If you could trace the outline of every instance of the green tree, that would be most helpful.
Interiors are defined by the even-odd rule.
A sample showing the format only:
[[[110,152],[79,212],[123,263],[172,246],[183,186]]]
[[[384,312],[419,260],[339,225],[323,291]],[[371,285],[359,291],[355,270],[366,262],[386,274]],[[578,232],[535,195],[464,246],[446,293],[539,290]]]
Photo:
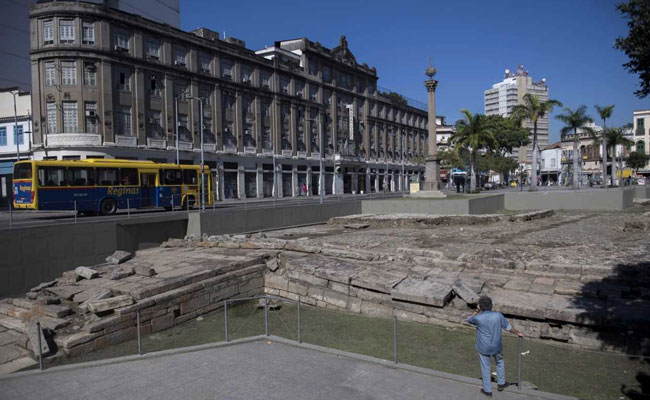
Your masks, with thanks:
[[[587,107],[583,105],[572,111],[568,106],[563,109],[564,113],[556,116],[558,120],[562,121],[565,125],[561,130],[561,135],[564,137],[573,132],[573,185],[576,190],[578,187],[580,176],[580,170],[581,160],[578,151],[579,136],[576,130],[579,128],[593,135],[593,130],[585,125],[590,122],[594,122],[592,118],[586,114]]]
[[[626,166],[634,170],[635,175],[637,174],[639,169],[644,168],[648,161],[648,157],[646,154],[634,151],[635,152],[631,152],[626,162]]]
[[[596,110],[603,121],[602,142],[602,147],[605,151],[602,151],[602,184],[603,188],[606,188],[608,183],[607,174],[607,148],[607,139],[606,130],[607,132],[606,124],[606,120],[612,116],[614,105],[602,106],[595,105]]]
[[[618,128],[613,127],[607,130],[606,139],[609,147],[613,149],[612,157],[612,184],[615,185],[618,177],[617,168],[617,153],[616,149],[618,145],[625,147],[631,146],[634,142],[626,137],[625,134],[626,128],[622,127]],[[622,159],[623,154],[621,154]],[[622,164],[621,167],[622,170]]]
[[[621,3],[617,5],[617,9],[628,19],[629,32],[627,37],[618,37],[615,42],[614,47],[624,52],[628,57],[629,61],[622,65],[631,73],[635,73],[639,75],[640,83],[640,89],[635,91],[635,95],[640,98],[647,97],[650,93],[650,1],[646,0],[630,0],[626,3]]]
[[[538,144],[537,135],[538,121],[550,113],[555,106],[562,106],[562,103],[556,100],[550,99],[546,101],[540,101],[538,96],[528,93],[523,96],[523,104],[520,104],[513,107],[512,114],[515,120],[521,121],[526,120],[530,121],[533,125],[533,148],[532,155],[531,184],[532,190],[536,190],[536,187],[538,179]]]
[[[512,149],[530,144],[529,131],[521,126],[521,123],[518,119],[510,117],[503,117],[499,115],[486,116],[486,124],[493,133],[498,145],[498,151],[503,155],[510,153],[514,150]]]
[[[495,138],[487,123],[486,116],[481,114],[472,114],[467,108],[460,111],[465,118],[456,122],[456,133],[451,136],[450,143],[455,147],[455,151],[459,151],[460,148],[468,148],[470,156],[470,171],[471,179],[470,188],[471,192],[476,192],[476,158],[479,150],[485,150],[488,152],[494,151],[498,146]]]

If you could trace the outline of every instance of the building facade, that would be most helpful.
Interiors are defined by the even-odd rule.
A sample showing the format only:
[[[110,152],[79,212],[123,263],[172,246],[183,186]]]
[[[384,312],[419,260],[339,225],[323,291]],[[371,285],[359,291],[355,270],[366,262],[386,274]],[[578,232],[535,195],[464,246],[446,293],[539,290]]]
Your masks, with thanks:
[[[200,125],[202,120],[205,161],[216,173],[218,198],[289,196],[304,194],[319,194],[318,178],[322,155],[324,176],[323,194],[398,190],[408,177],[422,175],[427,139],[427,110],[411,106],[401,98],[378,91],[376,69],[357,62],[343,36],[338,46],[330,49],[304,38],[275,42],[274,46],[257,51],[248,50],[243,41],[233,38],[220,38],[218,33],[203,28],[186,32],[134,15],[90,3],[57,1],[32,6],[30,16],[34,128],[34,155],[35,159],[122,158],[198,164],[201,152]]]
[[[535,82],[522,65],[518,65],[516,72],[512,72],[508,69],[505,70],[504,80],[495,84],[489,89],[484,91],[484,111],[486,115],[500,115],[504,117],[509,117],[512,113],[513,107],[519,104],[523,104],[523,96],[528,93],[536,95],[540,101],[545,101],[549,99],[549,90],[545,79]],[[518,150],[512,154],[519,157],[519,161],[526,164],[529,170],[532,159],[532,150],[533,128],[532,122],[526,120],[524,126],[530,130],[530,136],[531,144]],[[548,115],[543,118],[540,118],[537,123],[537,128],[538,148],[542,149],[548,146],[549,134]]]
[[[18,159],[25,159],[29,157],[31,146],[31,97],[29,93],[20,91],[15,88],[0,89],[0,206],[7,206],[11,196],[12,190],[11,186],[13,171],[13,164]]]
[[[633,150],[648,155],[650,154],[650,110],[639,110],[634,112],[633,119],[633,131],[634,133],[633,140],[635,144]],[[645,175],[650,175],[650,160],[644,168],[639,170],[639,173]]]

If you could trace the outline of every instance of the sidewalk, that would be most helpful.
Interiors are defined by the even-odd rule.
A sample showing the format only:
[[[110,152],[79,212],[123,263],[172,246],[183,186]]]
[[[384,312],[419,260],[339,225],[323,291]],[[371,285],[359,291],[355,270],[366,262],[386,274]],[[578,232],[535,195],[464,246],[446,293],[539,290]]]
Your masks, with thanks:
[[[481,399],[479,380],[413,367],[397,365],[391,362],[293,342],[274,337],[243,340],[236,343],[199,346],[191,351],[181,349],[154,354],[54,368],[44,371],[29,371],[0,379],[0,399],[158,399],[281,399],[285,400],[328,399]],[[512,387],[503,392],[494,391],[494,398],[512,400],[535,399],[570,399],[566,397],[534,391],[520,391]]]

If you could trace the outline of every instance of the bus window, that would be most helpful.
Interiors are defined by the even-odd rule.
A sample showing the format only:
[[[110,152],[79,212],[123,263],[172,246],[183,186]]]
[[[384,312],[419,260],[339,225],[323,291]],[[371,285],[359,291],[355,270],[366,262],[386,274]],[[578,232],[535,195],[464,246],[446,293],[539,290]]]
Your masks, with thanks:
[[[126,186],[133,185],[138,185],[138,170],[134,168],[121,168],[120,170],[121,184]]]
[[[106,186],[119,185],[118,174],[118,168],[97,168],[97,181],[98,185],[102,186]]]
[[[183,170],[183,178],[184,184],[189,185],[194,185],[198,184],[197,174],[197,170]]]
[[[68,184],[66,180],[66,167],[39,167],[38,172],[39,185],[41,186],[50,187],[67,186]]]
[[[92,168],[88,168],[72,167],[68,169],[70,181],[72,186],[95,186],[95,170]]]
[[[163,174],[164,178],[164,184],[167,185],[179,185],[183,184],[182,174],[182,170],[165,169]]]
[[[14,175],[13,179],[15,180],[26,179],[32,179],[32,165],[29,163],[24,163],[20,164],[15,164],[14,169]]]

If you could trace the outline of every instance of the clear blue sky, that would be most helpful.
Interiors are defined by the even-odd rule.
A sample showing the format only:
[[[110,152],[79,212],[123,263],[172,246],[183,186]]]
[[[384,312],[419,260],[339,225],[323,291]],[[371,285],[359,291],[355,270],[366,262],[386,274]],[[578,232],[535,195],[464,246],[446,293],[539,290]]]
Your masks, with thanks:
[[[625,21],[615,8],[615,0],[469,1],[385,1],[336,0],[320,1],[254,0],[227,2],[207,0],[181,0],[181,24],[184,31],[203,26],[245,40],[248,48],[259,49],[278,40],[305,37],[329,47],[337,46],[340,35],[345,34],[351,50],[359,61],[377,67],[380,85],[421,101],[426,101],[423,72],[431,57],[438,70],[437,111],[452,123],[460,117],[459,109],[467,108],[473,112],[483,112],[483,91],[502,79],[504,69],[523,64],[535,81],[546,77],[551,96],[572,108],[586,104],[593,119],[598,119],[593,105],[615,104],[614,116],[607,124],[620,125],[631,122],[633,110],[650,108],[650,98],[640,100],[632,94],[637,88],[637,77],[626,72],[621,65],[627,56],[612,47],[615,37],[628,34]],[[561,122],[551,119],[551,140],[558,140]]]

